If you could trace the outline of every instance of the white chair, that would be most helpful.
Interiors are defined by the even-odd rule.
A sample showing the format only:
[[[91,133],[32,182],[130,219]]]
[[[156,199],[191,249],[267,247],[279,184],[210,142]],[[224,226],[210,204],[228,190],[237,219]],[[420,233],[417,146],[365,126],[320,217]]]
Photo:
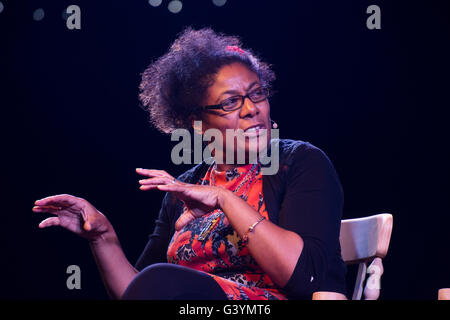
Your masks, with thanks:
[[[363,294],[366,300],[374,300],[378,299],[380,292],[380,280],[383,270],[382,260],[387,254],[391,236],[393,223],[393,218],[391,214],[385,213],[361,218],[342,220],[340,232],[340,241],[343,260],[349,265],[354,264],[359,264],[358,272],[352,297],[352,300],[360,300]],[[312,299],[319,300],[327,300],[346,299],[342,294],[331,292],[315,292]],[[366,274],[370,275],[365,282]]]

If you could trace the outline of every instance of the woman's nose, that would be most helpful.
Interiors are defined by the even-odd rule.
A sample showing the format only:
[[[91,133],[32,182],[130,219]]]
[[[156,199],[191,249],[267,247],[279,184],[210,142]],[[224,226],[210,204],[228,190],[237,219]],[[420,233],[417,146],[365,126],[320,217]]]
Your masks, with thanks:
[[[247,97],[245,99],[240,113],[241,117],[252,116],[256,115],[259,112],[258,109],[254,103]]]

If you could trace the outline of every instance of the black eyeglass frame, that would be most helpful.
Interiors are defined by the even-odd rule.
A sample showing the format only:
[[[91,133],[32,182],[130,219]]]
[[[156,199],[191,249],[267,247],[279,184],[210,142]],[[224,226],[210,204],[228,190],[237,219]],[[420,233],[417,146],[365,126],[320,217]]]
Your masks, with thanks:
[[[261,86],[261,87],[254,89],[249,92],[244,96],[240,95],[236,95],[228,98],[216,105],[210,105],[202,107],[203,110],[215,110],[220,109],[224,111],[225,112],[231,112],[240,109],[244,104],[246,98],[248,98],[251,102],[256,103],[258,103],[268,99],[271,94],[271,92],[268,87]],[[229,110],[225,110],[223,106],[228,99],[235,98],[240,96],[241,100],[241,103],[235,108]],[[265,95],[263,99],[254,100],[249,96],[252,94],[256,91],[261,89],[265,91]]]

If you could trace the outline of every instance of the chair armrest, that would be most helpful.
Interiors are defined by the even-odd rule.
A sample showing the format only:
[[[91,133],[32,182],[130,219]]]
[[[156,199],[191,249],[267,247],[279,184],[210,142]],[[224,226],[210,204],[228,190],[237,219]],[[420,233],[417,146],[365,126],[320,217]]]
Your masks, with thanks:
[[[344,294],[335,292],[322,291],[318,291],[313,293],[312,300],[347,300],[347,298]]]

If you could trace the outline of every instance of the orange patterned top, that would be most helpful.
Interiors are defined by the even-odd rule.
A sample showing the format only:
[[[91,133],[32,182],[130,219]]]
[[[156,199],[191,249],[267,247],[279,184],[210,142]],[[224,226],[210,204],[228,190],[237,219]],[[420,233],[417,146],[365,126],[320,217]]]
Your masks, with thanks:
[[[167,254],[169,262],[192,268],[209,274],[220,286],[224,291],[229,299],[237,300],[241,299],[260,300],[273,299],[277,300],[286,299],[285,295],[262,270],[250,254],[248,249],[230,224],[223,211],[216,209],[199,218],[194,220],[179,231],[175,232],[169,245]],[[248,164],[229,170],[220,172],[216,170],[213,163],[209,168],[204,177],[199,180],[197,184],[222,186],[233,191],[268,220],[268,213],[265,207],[263,196],[261,166],[257,164]]]

